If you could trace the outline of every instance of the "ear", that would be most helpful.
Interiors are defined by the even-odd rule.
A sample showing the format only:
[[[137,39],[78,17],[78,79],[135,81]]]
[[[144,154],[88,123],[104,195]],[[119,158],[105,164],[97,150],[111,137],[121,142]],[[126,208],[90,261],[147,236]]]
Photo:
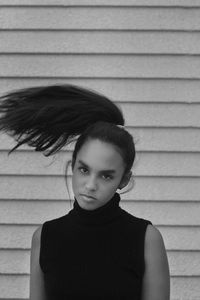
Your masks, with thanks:
[[[123,189],[124,187],[128,185],[129,182],[132,175],[132,172],[131,171],[123,175],[122,179],[118,187],[119,189]]]

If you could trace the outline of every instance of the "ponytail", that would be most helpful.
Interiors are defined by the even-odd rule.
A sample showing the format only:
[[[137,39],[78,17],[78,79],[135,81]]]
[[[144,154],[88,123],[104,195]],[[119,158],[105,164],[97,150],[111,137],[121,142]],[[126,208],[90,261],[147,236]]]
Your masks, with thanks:
[[[72,85],[64,84],[66,85],[60,85],[33,87],[19,90],[12,92],[0,97],[0,129],[16,139],[17,143],[15,147],[10,150],[9,154],[20,146],[24,144],[34,147],[36,151],[44,152],[45,157],[57,152],[64,146],[72,142],[77,135],[81,135],[88,127],[99,121],[120,125],[124,125],[124,118],[119,108],[111,101],[106,97],[90,90]]]

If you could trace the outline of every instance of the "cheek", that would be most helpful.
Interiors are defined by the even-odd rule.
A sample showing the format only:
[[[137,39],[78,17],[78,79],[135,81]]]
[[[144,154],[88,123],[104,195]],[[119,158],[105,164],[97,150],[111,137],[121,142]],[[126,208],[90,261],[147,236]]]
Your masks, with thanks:
[[[105,192],[107,194],[113,194],[117,189],[119,184],[117,183],[119,182],[114,181],[116,182],[113,182],[109,184],[102,184],[101,187],[102,192]]]

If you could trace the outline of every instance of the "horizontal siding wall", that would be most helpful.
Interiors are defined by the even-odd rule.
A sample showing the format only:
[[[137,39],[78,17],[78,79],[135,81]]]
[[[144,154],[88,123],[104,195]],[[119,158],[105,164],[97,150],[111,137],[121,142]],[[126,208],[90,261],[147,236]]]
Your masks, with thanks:
[[[127,128],[133,135],[136,143],[137,156],[133,170],[134,176],[134,189],[123,196],[121,206],[136,216],[150,219],[163,235],[170,266],[171,280],[171,300],[196,300],[200,298],[200,145],[200,2],[193,0],[63,0],[34,0],[0,0],[0,94],[14,89],[45,84],[64,83],[68,82],[92,88],[107,95],[121,106],[125,116]],[[29,299],[30,254],[31,238],[35,229],[46,220],[66,214],[72,207],[69,200],[73,195],[70,187],[70,198],[67,191],[64,175],[66,162],[71,158],[72,147],[67,151],[61,151],[56,157],[46,158],[25,145],[8,157],[8,151],[14,144],[13,140],[4,134],[0,134],[0,299]],[[71,171],[69,170],[68,185],[71,181]]]

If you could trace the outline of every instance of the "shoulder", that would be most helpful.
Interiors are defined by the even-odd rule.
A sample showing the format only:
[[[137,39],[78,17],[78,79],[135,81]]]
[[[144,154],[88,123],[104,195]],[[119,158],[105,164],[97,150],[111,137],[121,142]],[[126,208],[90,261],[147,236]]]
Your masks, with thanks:
[[[34,232],[32,236],[32,246],[35,247],[39,246],[40,244],[41,237],[42,225],[40,225]]]
[[[155,276],[160,276],[160,281],[161,277],[166,279],[167,280],[169,276],[169,269],[167,255],[163,238],[159,230],[155,227],[151,225],[148,225],[147,228],[145,238],[145,243],[144,256],[146,273]]]
[[[145,240],[145,249],[148,250],[154,249],[155,251],[159,251],[166,247],[164,247],[164,243],[163,238],[159,230],[154,226],[150,224],[149,224],[146,229]],[[147,250],[146,253],[148,254]]]
[[[165,247],[163,239],[161,234],[157,228],[151,225],[148,225],[146,230],[145,241],[144,257],[145,263],[145,270],[143,280],[143,289],[142,291],[143,295],[142,300],[156,299],[163,300],[169,299],[170,289],[170,278],[168,261]]]
[[[146,230],[146,229],[148,226],[148,224],[153,224],[149,220],[137,217],[124,210],[122,210],[121,213],[121,217],[119,221],[119,229],[121,233],[125,235],[124,236],[128,237],[131,242],[133,238],[135,242],[135,246],[136,248],[136,243],[138,248],[143,248],[144,241]]]
[[[42,226],[41,224],[34,232],[32,236],[32,240],[35,242],[39,242],[41,236]]]
[[[45,231],[46,234],[46,231],[47,227],[55,226],[55,225],[59,223],[57,220],[58,219],[52,219],[54,220],[47,221],[42,224],[38,227],[37,228],[33,233],[32,238],[32,247],[36,247],[40,246],[41,241],[41,237],[44,231]]]
[[[30,299],[46,299],[45,294],[43,273],[40,264],[40,239],[42,227],[42,225],[41,224],[34,232],[32,236],[31,254],[30,259]]]
[[[42,249],[48,247],[52,246],[53,248],[56,247],[58,241],[62,239],[63,235],[66,234],[66,228],[68,228],[69,229],[67,232],[71,229],[69,225],[67,219],[68,221],[67,215],[66,215],[64,216],[46,221],[37,228],[33,234],[32,241],[33,245],[40,245]]]
[[[31,245],[31,265],[33,266],[38,263],[40,250],[41,238],[42,225],[40,225],[34,232],[32,236]]]
[[[150,240],[151,242],[151,240],[159,242],[164,239],[162,237],[162,236],[160,232],[156,227],[151,224],[150,223],[147,227],[146,232],[146,240],[148,241]]]
[[[135,225],[139,225],[138,226],[146,228],[146,227],[148,224],[152,224],[151,221],[150,221],[146,219],[137,217],[122,209],[121,210],[121,214],[125,221],[129,223],[131,226],[131,224],[135,226]]]
[[[35,239],[40,238],[40,236],[44,234],[45,236],[49,231],[51,232],[52,230],[55,231],[62,227],[62,226],[67,219],[67,215],[66,215],[53,219],[51,219],[46,221],[41,225],[37,228],[33,235],[34,236],[35,234]]]

